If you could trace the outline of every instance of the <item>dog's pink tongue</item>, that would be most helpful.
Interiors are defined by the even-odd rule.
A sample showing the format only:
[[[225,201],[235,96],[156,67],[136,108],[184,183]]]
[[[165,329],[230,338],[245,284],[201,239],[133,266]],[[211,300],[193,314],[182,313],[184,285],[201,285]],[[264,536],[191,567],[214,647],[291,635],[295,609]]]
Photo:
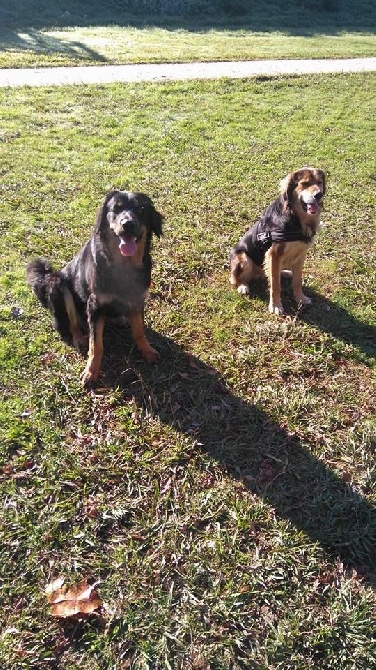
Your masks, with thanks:
[[[316,214],[319,210],[319,208],[317,204],[316,203],[312,203],[307,205],[307,212],[310,214]]]
[[[136,253],[137,247],[137,246],[135,238],[131,237],[127,237],[125,238],[121,238],[120,244],[119,245],[119,249],[122,255],[125,256],[132,256]]]

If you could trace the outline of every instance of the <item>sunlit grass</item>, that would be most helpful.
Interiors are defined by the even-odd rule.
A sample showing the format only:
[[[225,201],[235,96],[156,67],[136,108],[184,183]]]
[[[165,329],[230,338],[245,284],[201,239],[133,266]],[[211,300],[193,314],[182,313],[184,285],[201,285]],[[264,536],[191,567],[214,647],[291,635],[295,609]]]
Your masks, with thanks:
[[[374,628],[375,526],[374,395],[373,357],[375,349],[373,234],[374,201],[373,74],[259,80],[1,90],[2,121],[0,303],[1,333],[0,482],[3,510],[0,526],[2,607],[0,665],[5,668],[49,668],[220,669],[369,670],[376,662]],[[85,361],[61,343],[25,282],[25,264],[31,257],[45,254],[60,268],[89,236],[100,201],[112,185],[146,191],[166,217],[164,238],[154,244],[153,285],[145,316],[151,339],[161,354],[161,363],[152,368],[138,359],[126,331],[108,326],[102,386],[97,393],[84,393],[78,380]],[[304,286],[315,302],[303,314],[297,314],[288,282],[284,288],[288,317],[282,320],[268,315],[265,286],[256,287],[253,297],[243,298],[230,288],[226,266],[229,248],[275,194],[280,180],[288,171],[305,163],[321,166],[329,175],[323,227],[307,261]],[[105,604],[100,617],[60,623],[50,617],[44,593],[45,584],[61,574],[70,583],[93,575]]]
[[[105,5],[96,0],[90,3],[59,0],[53,3],[43,0],[37,2],[5,0],[0,15],[0,67],[8,67],[95,64],[101,63],[116,64],[142,62],[146,63],[264,59],[374,57],[376,50],[375,44],[376,8],[365,0],[360,0],[355,4],[350,0],[321,0],[313,7],[303,0],[297,0],[287,3],[282,0],[250,2],[243,0],[199,3],[174,1],[118,4],[117,0],[109,0]]]
[[[337,58],[374,56],[376,42],[373,34],[344,32],[337,35],[294,36],[282,31],[254,32],[247,30],[222,30],[210,29],[197,32],[183,29],[170,30],[159,27],[140,28],[118,27],[75,28],[64,30],[19,32],[16,39],[5,37],[0,55],[0,67],[57,66],[99,64],[153,63],[174,62],[314,58]]]

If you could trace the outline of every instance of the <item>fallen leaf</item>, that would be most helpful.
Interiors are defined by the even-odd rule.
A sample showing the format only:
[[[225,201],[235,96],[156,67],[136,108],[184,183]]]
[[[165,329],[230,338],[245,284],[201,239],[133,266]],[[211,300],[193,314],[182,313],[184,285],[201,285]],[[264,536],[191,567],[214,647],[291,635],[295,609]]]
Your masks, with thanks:
[[[19,414],[19,417],[22,418],[29,418],[31,416],[32,412],[31,410],[27,409],[25,410]]]
[[[47,585],[45,589],[45,592],[47,596],[49,602],[51,602],[50,600],[50,596],[55,592],[59,590],[63,585],[65,580],[63,579],[65,578],[60,577],[55,580]]]
[[[171,488],[172,484],[172,480],[173,479],[169,478],[163,487],[160,491],[160,494],[163,495],[168,492]]]
[[[15,306],[14,305],[11,309],[11,314],[12,318],[16,319],[22,316],[23,313],[23,309],[19,307]]]
[[[69,589],[64,584],[64,578],[59,578],[48,584],[45,590],[51,609],[51,614],[56,617],[65,618],[82,614],[90,614],[101,606],[102,602],[95,588],[96,584],[89,584],[85,579]]]

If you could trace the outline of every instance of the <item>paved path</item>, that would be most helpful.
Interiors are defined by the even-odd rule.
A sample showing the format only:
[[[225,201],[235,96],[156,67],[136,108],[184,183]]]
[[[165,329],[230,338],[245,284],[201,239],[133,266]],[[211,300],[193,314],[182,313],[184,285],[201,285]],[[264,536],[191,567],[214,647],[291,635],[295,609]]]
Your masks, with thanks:
[[[232,78],[243,78],[247,77],[326,73],[359,72],[376,71],[376,57],[372,58],[346,59],[285,60],[230,62],[193,63],[163,64],[135,64],[111,66],[63,67],[16,69],[0,69],[0,87],[65,85],[70,84],[105,84],[113,82],[129,82],[178,80],[195,79],[209,79],[225,77]]]

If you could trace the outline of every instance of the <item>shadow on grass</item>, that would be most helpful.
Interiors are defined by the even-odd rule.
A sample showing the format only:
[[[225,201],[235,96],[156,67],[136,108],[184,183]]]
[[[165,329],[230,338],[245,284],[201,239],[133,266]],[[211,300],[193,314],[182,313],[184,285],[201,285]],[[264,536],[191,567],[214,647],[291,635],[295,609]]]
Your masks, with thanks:
[[[332,302],[313,290],[308,290],[307,295],[312,298],[312,305],[307,309],[303,309],[299,315],[304,322],[320,330],[329,334],[337,339],[353,346],[365,356],[370,359],[376,357],[376,328],[370,324],[361,321],[350,314],[343,308]]]
[[[116,0],[105,3],[78,3],[73,0],[57,0],[53,3],[43,0],[38,2],[5,0],[0,8],[0,51],[32,51],[39,54],[49,54],[54,53],[77,60],[90,58],[94,62],[106,62],[105,57],[80,42],[62,40],[40,31],[50,31],[77,28],[116,27],[147,29],[154,27],[173,32],[183,30],[188,32],[205,34],[211,30],[241,32],[280,32],[293,37],[340,36],[343,32],[368,34],[376,30],[376,8],[367,7],[364,12],[349,1],[343,9],[335,0],[320,0],[313,12],[310,3],[300,0],[296,4],[281,2],[273,7],[267,1],[258,3],[249,10],[244,2],[234,2],[222,3],[222,10],[213,12],[211,7],[197,11],[196,15],[169,15],[162,12],[148,12],[141,6],[134,5],[134,11],[124,11]]]
[[[259,1],[251,6],[244,0],[223,0],[218,6],[218,2],[197,3],[196,8],[192,7],[190,12],[182,11],[172,3],[163,11],[158,2],[146,4],[134,2],[128,3],[126,8],[117,0],[109,0],[105,3],[94,0],[90,2],[77,2],[73,0],[56,0],[52,3],[48,0],[20,0],[16,3],[12,0],[4,0],[0,8],[0,26],[10,35],[12,31],[16,41],[18,31],[61,29],[75,27],[97,27],[114,26],[144,28],[157,27],[173,31],[182,29],[187,31],[204,33],[213,29],[218,30],[269,32],[282,31],[287,35],[296,36],[339,35],[344,31],[355,33],[360,32],[370,33],[376,30],[376,9],[368,2],[362,0],[361,5],[350,0],[318,0],[313,11],[312,4],[307,0],[297,0],[288,4],[283,0],[275,0],[272,6],[268,0]]]
[[[156,367],[134,361],[132,353],[129,366],[123,355],[132,346],[126,332],[110,325],[106,337],[104,372],[104,383],[122,390],[125,399],[132,398],[151,415],[189,437],[222,466],[227,473],[244,484],[249,491],[261,497],[275,509],[277,516],[289,520],[312,541],[317,542],[333,557],[339,557],[346,567],[355,569],[372,583],[376,582],[376,510],[358,493],[311,453],[309,445],[302,444],[299,438],[283,429],[262,409],[236,396],[216,371],[196,357],[189,355],[173,341],[152,332],[149,337],[161,355],[161,361]]]
[[[351,345],[360,353],[363,362],[376,358],[376,328],[372,325],[361,321],[353,316],[347,311],[315,291],[310,289],[304,289],[307,296],[312,299],[312,303],[309,307],[297,310],[296,304],[292,300],[291,278],[282,277],[282,301],[287,315],[295,317],[298,313],[299,319],[313,327],[347,344]],[[250,302],[254,296],[262,299],[265,303],[265,309],[267,313],[269,296],[266,278],[259,278],[250,285]]]
[[[28,28],[25,32],[0,31],[0,52],[13,50],[20,51],[29,51],[40,54],[50,55],[54,53],[61,56],[69,56],[77,60],[90,58],[93,61],[105,63],[107,59],[103,56],[83,43],[76,41],[67,41],[54,37],[50,34],[45,34],[37,30]]]

